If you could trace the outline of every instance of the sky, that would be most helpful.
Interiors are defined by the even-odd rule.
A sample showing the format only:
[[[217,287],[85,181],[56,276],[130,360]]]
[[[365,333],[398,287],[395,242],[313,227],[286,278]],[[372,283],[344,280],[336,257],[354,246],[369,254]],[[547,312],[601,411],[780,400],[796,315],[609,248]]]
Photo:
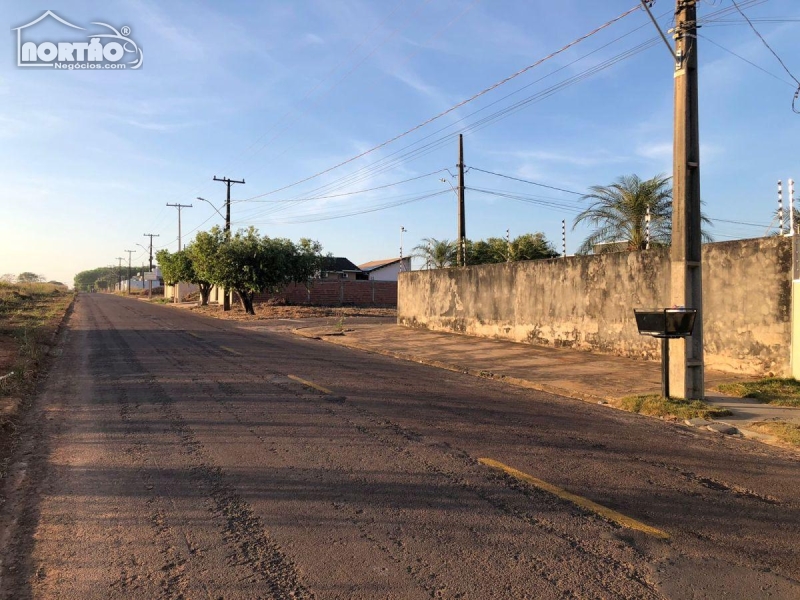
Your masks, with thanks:
[[[567,253],[574,253],[589,231],[572,220],[588,204],[579,196],[593,185],[606,185],[630,173],[645,178],[672,171],[673,61],[645,12],[639,9],[554,56],[548,56],[636,6],[637,0],[402,0],[272,0],[252,1],[154,0],[18,2],[2,1],[0,16],[7,30],[0,57],[0,274],[28,271],[71,284],[76,272],[131,259],[135,265],[147,262],[148,233],[155,233],[154,249],[178,250],[178,210],[167,203],[193,205],[181,210],[183,242],[223,221],[226,187],[213,176],[246,181],[232,187],[232,228],[256,226],[264,236],[317,239],[326,251],[360,263],[399,255],[401,239],[406,256],[425,238],[456,238],[458,134],[463,134],[466,171],[466,233],[471,240],[542,231],[560,252],[562,220],[567,222]],[[727,0],[703,0],[697,9],[703,26],[698,39],[702,199],[717,242],[768,234],[777,204],[777,183],[800,178],[800,115],[791,112],[796,83]],[[60,70],[17,66],[17,30],[49,10],[83,32],[48,18],[20,32],[24,41],[83,41],[89,34],[109,32],[97,22],[123,28],[142,52],[141,68],[120,70]],[[795,0],[738,0],[742,9],[794,77],[800,78],[800,8]],[[658,0],[652,9],[664,30],[670,27],[675,2]]]

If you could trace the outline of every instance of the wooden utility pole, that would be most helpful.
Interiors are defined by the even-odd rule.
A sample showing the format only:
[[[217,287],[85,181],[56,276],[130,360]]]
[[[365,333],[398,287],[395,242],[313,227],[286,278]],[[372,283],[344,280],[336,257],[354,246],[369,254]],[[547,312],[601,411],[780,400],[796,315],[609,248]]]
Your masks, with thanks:
[[[181,208],[189,208],[193,206],[191,204],[187,205],[183,205],[179,203],[173,204],[167,202],[166,206],[171,207],[176,207],[178,210],[178,252],[180,252],[182,248],[181,221]],[[178,303],[180,299],[180,283],[175,283],[173,287],[173,302]]]
[[[121,288],[122,272],[121,267],[122,269],[122,263],[123,257],[117,257],[118,263],[118,291],[122,292]]]
[[[135,250],[124,250],[129,254],[128,261],[128,272],[127,283],[126,287],[127,295],[130,295],[131,272],[131,260],[132,254]]]
[[[226,206],[226,217],[225,226],[226,238],[230,239],[231,219],[231,186],[234,184],[245,184],[245,181],[232,180],[226,177],[220,178],[215,177],[214,175],[213,180],[225,183],[227,187]],[[226,288],[224,291],[223,310],[228,312],[230,309],[230,291]]]
[[[672,305],[696,309],[697,313],[692,336],[682,340],[671,340],[670,388],[676,397],[696,399],[704,398],[703,315],[701,258],[700,168],[700,154],[698,112],[698,46],[696,12],[697,0],[676,0],[675,24],[673,35],[675,41],[673,195],[670,293]]]
[[[458,229],[457,236],[458,240],[457,257],[457,262],[459,266],[466,266],[466,245],[465,222],[465,190],[464,167],[463,135],[459,133],[459,162],[457,166],[459,171],[458,200]]]
[[[178,251],[181,251],[182,247],[181,232],[181,208],[189,208],[193,206],[191,204],[187,205],[183,205],[179,203],[173,204],[167,202],[166,206],[171,207],[176,207],[178,210]]]
[[[153,237],[159,237],[161,234],[150,234],[146,233],[142,235],[150,238],[149,249],[149,270],[152,278],[153,268]],[[152,299],[152,279],[148,280],[149,284],[148,289],[148,299]]]

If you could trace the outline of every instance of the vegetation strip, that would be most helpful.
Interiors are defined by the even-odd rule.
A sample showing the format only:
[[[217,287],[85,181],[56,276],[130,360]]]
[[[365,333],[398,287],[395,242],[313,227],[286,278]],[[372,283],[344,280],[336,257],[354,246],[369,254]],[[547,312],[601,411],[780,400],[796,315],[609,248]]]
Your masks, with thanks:
[[[647,394],[649,395],[628,396],[612,402],[615,406],[624,410],[635,413],[649,416],[680,419],[691,419],[696,418],[711,419],[731,415],[730,411],[724,408],[715,407],[699,400],[690,400],[674,398],[665,398],[659,394]]]
[[[608,508],[598,504],[586,498],[577,495],[499,462],[488,458],[479,458],[479,462],[484,465],[501,471],[515,478],[570,502],[584,509],[594,513],[623,527],[636,530],[660,539],[669,539],[669,534]]]
[[[800,408],[800,382],[790,378],[766,378],[761,380],[724,384],[718,386],[719,391],[733,396],[751,398],[770,405]]]
[[[308,387],[312,388],[325,394],[332,395],[333,393],[332,391],[322,386],[307,380],[294,375],[288,374],[288,378],[300,383]]]

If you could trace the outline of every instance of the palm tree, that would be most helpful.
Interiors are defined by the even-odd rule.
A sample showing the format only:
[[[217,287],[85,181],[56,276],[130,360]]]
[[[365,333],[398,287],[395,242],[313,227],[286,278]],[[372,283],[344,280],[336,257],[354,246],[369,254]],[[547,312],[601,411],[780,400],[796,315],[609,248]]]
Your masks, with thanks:
[[[426,268],[445,268],[453,265],[456,259],[457,245],[455,242],[447,240],[438,240],[435,238],[423,238],[422,243],[413,248],[414,256],[425,259]]]
[[[642,180],[636,175],[622,176],[614,183],[608,186],[591,186],[591,193],[583,196],[583,200],[589,200],[593,203],[575,218],[573,229],[580,223],[585,222],[597,227],[583,242],[577,252],[581,253],[589,253],[599,244],[624,244],[627,250],[640,250],[646,248],[646,218],[649,208],[650,222],[650,245],[669,245],[671,236],[672,198],[669,183],[670,178],[661,173],[648,180]]]

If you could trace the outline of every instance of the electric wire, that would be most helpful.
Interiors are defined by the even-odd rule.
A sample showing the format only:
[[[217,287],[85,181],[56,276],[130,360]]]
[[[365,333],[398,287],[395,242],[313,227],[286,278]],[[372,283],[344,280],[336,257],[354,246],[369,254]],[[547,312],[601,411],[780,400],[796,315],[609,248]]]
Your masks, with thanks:
[[[723,50],[756,68],[768,75],[781,82],[785,83],[793,88],[796,87],[791,83],[769,71],[729,49],[725,47],[704,35],[698,34],[699,37]]]
[[[579,43],[612,25],[630,14],[641,9],[639,5],[632,8],[548,55],[525,67],[443,111],[403,132],[371,148],[326,169],[295,182],[255,197],[262,197],[282,191],[314,179],[368,155],[408,135],[445,116],[492,91],[569,49]]]
[[[448,141],[457,134],[453,133],[429,144],[421,149],[412,150],[401,156],[399,161],[395,161],[395,164],[380,164],[381,162],[386,160],[385,158],[378,161],[369,167],[373,169],[373,174],[378,171],[375,170],[376,167],[383,170],[379,172],[382,172],[395,167],[398,162],[403,162],[415,154],[417,158],[437,149],[444,143]],[[594,68],[586,71],[581,75],[571,78],[557,85],[541,94],[537,94],[531,97],[529,97],[523,102],[526,104],[530,102],[534,98],[537,96],[545,96],[552,94],[566,86],[571,84],[570,81],[574,83],[583,79],[597,71],[600,69]],[[471,129],[473,131],[483,127],[489,124],[490,122],[519,109],[520,107],[519,102],[517,105],[513,105],[495,113],[488,118],[477,123],[472,124],[469,129]],[[621,54],[607,62],[606,68],[612,64],[614,64],[620,60],[630,56],[639,51],[646,49],[648,43],[644,43]],[[353,161],[367,153],[365,153],[342,163],[331,168],[295,183],[280,189],[285,189],[314,178],[324,173],[326,173],[338,167]],[[236,202],[253,201],[281,190],[273,190],[273,191]],[[413,130],[409,130],[409,132],[399,135],[367,152],[373,151],[379,147],[382,147],[395,140],[406,135]],[[483,93],[491,89],[494,89],[503,83],[506,82],[517,75],[517,73],[499,83],[486,90],[471,98],[474,99]],[[613,21],[608,23],[600,28],[591,33],[594,33],[607,26],[611,23],[617,21],[631,12],[638,9],[640,7],[636,7],[636,8],[622,15]],[[363,172],[356,171],[356,172],[347,176],[352,181],[354,177],[359,177],[363,178],[365,175]],[[444,113],[441,114],[433,118],[418,126],[413,129],[414,130],[418,129],[428,123],[431,122],[440,116],[443,116]],[[744,6],[759,3],[764,0],[752,0],[749,2],[743,3]],[[351,182],[347,181],[339,181],[337,184],[341,186],[343,184],[347,185]],[[277,201],[276,204],[286,204],[294,201]],[[213,217],[213,215],[199,226],[191,231],[194,231],[204,224]],[[483,110],[488,107],[485,107],[470,114],[473,115]],[[550,55],[551,57],[563,51],[566,47],[565,48],[557,52]],[[578,41],[570,43],[567,47],[575,45]],[[469,100],[463,102],[456,106],[456,107],[460,106],[471,100],[467,99]],[[546,59],[542,59],[542,61],[538,61],[534,64],[540,64]],[[705,21],[711,21],[710,15]],[[592,34],[590,34],[579,39],[584,39]],[[719,13],[724,13],[725,9],[721,11],[716,11]],[[334,184],[327,184],[327,186],[320,186],[323,188]],[[408,148],[416,144],[412,144],[405,147]],[[302,201],[315,198],[312,198],[305,199],[299,199]],[[525,69],[522,71],[528,70],[534,65]],[[569,191],[569,192],[577,194],[577,192]],[[343,197],[350,194],[342,194]],[[383,210],[380,207],[376,210]],[[370,212],[374,210],[376,209],[370,209]],[[516,93],[520,90],[518,90],[513,93]],[[366,176],[370,175],[368,172]],[[335,218],[341,218],[339,217],[332,217]],[[519,71],[518,74],[522,74]],[[383,187],[382,185],[377,187]],[[449,110],[453,110],[455,107],[454,108]],[[469,128],[465,128],[465,130]],[[433,134],[434,136],[436,132]],[[257,215],[253,215],[254,217]]]
[[[736,0],[731,0],[736,9],[747,22],[752,30],[766,47],[770,51],[790,77],[794,80],[797,86],[792,102],[792,109],[796,114],[800,114],[800,110],[797,109],[796,104],[799,96],[800,98],[800,81],[792,73],[777,53],[772,48],[763,37],[737,3]]]
[[[471,166],[471,169],[479,172],[496,176],[541,187],[576,195],[583,196],[584,194],[576,191],[549,185],[515,177],[481,169],[477,167]]]

